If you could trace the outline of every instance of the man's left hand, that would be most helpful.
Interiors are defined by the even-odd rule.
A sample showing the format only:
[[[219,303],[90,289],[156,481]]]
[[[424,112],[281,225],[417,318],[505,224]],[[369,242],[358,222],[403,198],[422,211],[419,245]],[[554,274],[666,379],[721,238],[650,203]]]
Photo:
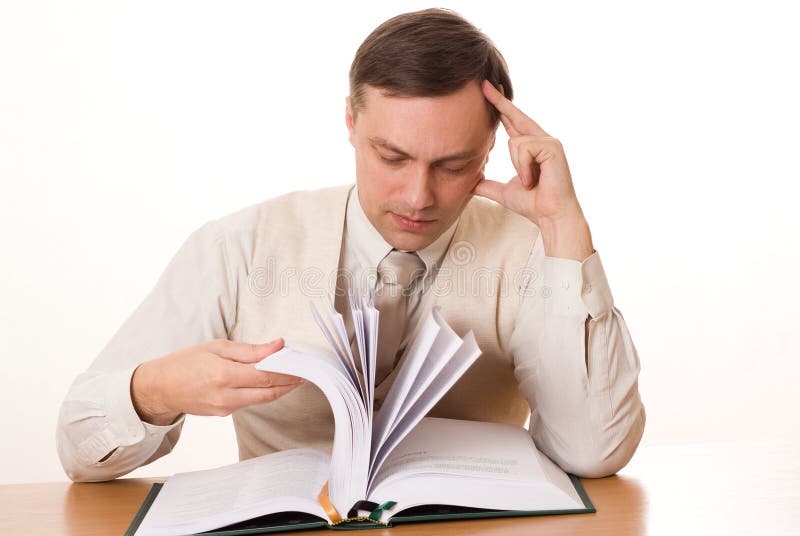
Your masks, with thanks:
[[[491,199],[524,216],[536,224],[542,232],[547,255],[583,260],[594,252],[588,227],[577,199],[563,147],[559,140],[546,133],[538,124],[519,109],[488,81],[484,80],[482,86],[484,96],[500,113],[500,119],[509,136],[510,155],[517,174],[506,183],[481,178],[475,187],[473,193]]]

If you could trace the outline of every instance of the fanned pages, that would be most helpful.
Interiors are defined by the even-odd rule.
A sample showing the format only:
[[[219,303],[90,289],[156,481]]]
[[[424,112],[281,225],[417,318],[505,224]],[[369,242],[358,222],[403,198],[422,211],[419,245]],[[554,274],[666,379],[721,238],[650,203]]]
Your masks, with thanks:
[[[349,378],[352,388],[349,393],[359,393],[361,407],[356,418],[342,408],[332,406],[335,422],[335,434],[332,452],[332,464],[329,491],[330,500],[339,512],[347,512],[355,502],[366,497],[370,478],[374,475],[373,466],[378,466],[391,451],[436,402],[447,392],[452,383],[420,375],[421,371],[441,371],[455,358],[459,362],[450,368],[452,373],[459,373],[451,380],[456,381],[480,354],[471,332],[462,339],[445,323],[437,305],[431,309],[402,363],[383,405],[374,422],[372,416],[374,389],[374,365],[376,357],[379,314],[370,295],[350,303],[355,333],[359,348],[364,347],[368,354],[359,358],[359,362],[368,364],[366,383],[363,374],[357,371],[341,314],[329,307],[328,318],[324,319],[312,303],[312,313],[338,363],[338,380],[341,384]],[[256,365],[258,369],[305,377],[319,386],[331,401],[331,395],[313,378],[309,377],[305,359],[297,354],[303,352],[293,342],[286,342],[285,347]],[[362,437],[364,433],[369,437],[363,444],[353,444],[341,437]],[[339,474],[350,475],[350,485],[344,485],[336,479]],[[358,314],[367,321],[357,322]],[[320,357],[319,353],[308,354]],[[329,381],[321,380],[328,386]]]

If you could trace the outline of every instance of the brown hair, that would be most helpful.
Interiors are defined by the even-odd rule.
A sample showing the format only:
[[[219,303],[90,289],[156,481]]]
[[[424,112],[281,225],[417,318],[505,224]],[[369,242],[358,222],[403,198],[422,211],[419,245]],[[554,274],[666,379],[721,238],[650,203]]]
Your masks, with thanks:
[[[421,96],[428,97],[450,95],[474,80],[488,79],[495,87],[502,85],[506,97],[513,100],[513,90],[505,60],[490,39],[468,21],[452,10],[433,8],[398,15],[382,23],[366,38],[357,51],[349,72],[351,109],[354,120],[364,105],[365,84],[380,89],[384,96],[410,97]],[[499,112],[486,100],[490,116],[490,128],[497,128],[500,119]]]

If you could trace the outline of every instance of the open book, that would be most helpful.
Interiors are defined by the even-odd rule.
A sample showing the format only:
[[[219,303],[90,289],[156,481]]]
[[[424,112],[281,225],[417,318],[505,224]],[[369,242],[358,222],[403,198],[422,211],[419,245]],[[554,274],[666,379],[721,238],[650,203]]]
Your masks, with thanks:
[[[380,410],[373,413],[379,315],[370,296],[352,298],[350,306],[359,356],[353,356],[342,316],[331,307],[323,316],[312,303],[312,313],[330,347],[331,352],[287,341],[284,347],[256,365],[258,369],[300,376],[317,385],[328,399],[336,424],[331,453],[303,448],[269,454],[219,468],[176,474],[163,484],[155,484],[126,533],[130,536],[162,536],[196,534],[250,534],[307,528],[362,525],[380,527],[402,522],[432,519],[595,512],[578,479],[566,473],[536,449],[526,429],[506,424],[424,417],[481,354],[472,331],[460,338],[442,317],[438,306],[431,308],[418,325]]]

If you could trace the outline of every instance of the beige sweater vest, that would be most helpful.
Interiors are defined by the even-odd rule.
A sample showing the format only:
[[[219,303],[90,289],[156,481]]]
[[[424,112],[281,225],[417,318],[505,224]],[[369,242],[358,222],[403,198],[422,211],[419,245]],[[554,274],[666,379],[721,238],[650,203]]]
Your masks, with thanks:
[[[439,305],[448,324],[461,336],[473,330],[482,353],[476,362],[431,411],[430,416],[523,424],[529,415],[529,405],[521,395],[514,375],[512,359],[507,350],[522,294],[520,290],[530,281],[532,274],[525,268],[539,230],[526,219],[489,200],[474,196],[463,211],[452,241],[431,289],[433,301],[427,305]],[[308,301],[334,295],[336,275],[341,266],[340,259],[346,204],[351,184],[312,191],[297,191],[263,202],[256,234],[254,255],[248,268],[248,286],[239,289],[236,318],[230,334],[231,340],[258,343],[280,338],[328,348],[312,317]],[[308,382],[275,401],[237,411],[233,415],[241,459],[297,447],[312,447],[330,452],[334,430],[330,406],[318,388]],[[376,389],[376,400],[382,401],[396,374],[397,368]],[[337,309],[345,315],[343,299],[336,298]]]

